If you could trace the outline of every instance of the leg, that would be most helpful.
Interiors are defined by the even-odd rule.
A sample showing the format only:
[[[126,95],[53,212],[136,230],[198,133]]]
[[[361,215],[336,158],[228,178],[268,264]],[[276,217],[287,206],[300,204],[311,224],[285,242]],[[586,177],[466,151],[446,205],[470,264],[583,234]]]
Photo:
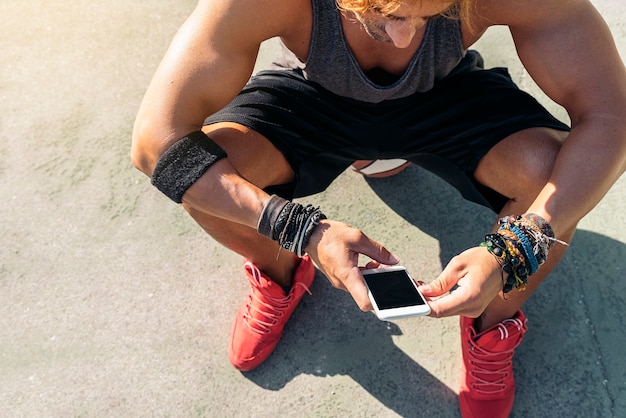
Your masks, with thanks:
[[[290,182],[293,178],[293,171],[282,155],[267,139],[258,133],[238,124],[226,122],[206,126],[203,130],[227,152],[229,160],[244,178],[261,188]],[[286,251],[281,252],[277,260],[278,244],[258,234],[255,230],[238,224],[214,217],[185,205],[185,209],[200,226],[219,243],[245,257],[253,263],[262,271],[282,286],[286,286],[290,284],[296,264],[298,260],[296,256]]]
[[[229,362],[239,370],[248,371],[257,367],[269,357],[280,340],[284,326],[313,280],[315,271],[312,263],[306,255],[301,261],[292,253],[283,250],[278,258],[278,244],[260,235],[252,228],[215,217],[184,204],[187,211],[206,232],[223,245],[246,258],[245,271],[251,286],[250,292],[236,314],[231,330],[228,351]],[[260,188],[292,181],[294,174],[284,157],[265,137],[254,131],[237,124],[228,122],[205,126],[204,131],[225,150],[231,163],[246,180]]]
[[[512,362],[515,348],[521,343],[526,329],[526,319],[520,308],[560,260],[566,250],[556,243],[547,260],[537,273],[530,277],[527,289],[521,292],[514,290],[505,295],[501,293],[493,299],[478,319],[461,317],[461,340],[463,356],[462,378],[459,394],[459,406],[463,417],[508,417],[514,402],[515,385]],[[566,133],[540,128],[532,128],[511,135],[493,148],[483,157],[475,173],[476,180],[511,198],[499,216],[523,214],[547,182],[558,151]],[[570,231],[559,238],[569,241],[574,231]],[[515,161],[515,169],[511,171],[511,161]]]
[[[545,128],[531,128],[512,135],[495,146],[481,161],[474,175],[478,181],[510,198],[499,216],[523,214],[547,182],[561,144],[567,136],[567,132],[553,130]],[[490,303],[476,323],[478,333],[505,319],[510,318],[516,313],[539,285],[559,262],[565,253],[566,247],[556,244],[551,251],[548,258],[539,271],[530,278],[527,289],[523,291],[514,290],[505,295],[501,294]],[[570,242],[575,231],[571,230],[557,238]],[[516,163],[515,171],[511,172],[511,160]]]
[[[295,254],[282,250],[278,258],[279,248],[276,242],[270,240],[260,235],[254,230],[236,223],[213,217],[190,207],[184,206],[187,211],[198,224],[215,240],[227,248],[241,255],[251,262],[274,281],[283,287],[290,285],[293,277],[293,273],[298,260]]]

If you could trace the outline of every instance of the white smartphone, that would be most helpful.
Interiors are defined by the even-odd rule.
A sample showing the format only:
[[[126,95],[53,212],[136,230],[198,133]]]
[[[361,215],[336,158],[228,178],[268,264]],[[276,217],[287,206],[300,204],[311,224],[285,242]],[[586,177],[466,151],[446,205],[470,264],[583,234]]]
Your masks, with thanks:
[[[391,266],[391,267],[363,270],[362,273],[366,283],[370,300],[374,308],[374,312],[379,319],[386,320],[418,315],[426,315],[430,313],[430,308],[427,302],[423,296],[419,291],[416,284],[407,271],[405,267],[399,266]]]

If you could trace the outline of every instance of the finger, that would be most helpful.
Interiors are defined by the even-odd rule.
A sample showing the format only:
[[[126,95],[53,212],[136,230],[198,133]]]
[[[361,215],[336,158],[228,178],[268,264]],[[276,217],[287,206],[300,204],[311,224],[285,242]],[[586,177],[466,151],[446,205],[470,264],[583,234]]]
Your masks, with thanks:
[[[459,280],[463,278],[464,272],[451,267],[449,266],[433,281],[427,284],[420,286],[419,289],[426,297],[436,297],[444,295],[448,292],[457,284]]]
[[[348,272],[348,276],[342,281],[346,289],[351,295],[358,306],[363,311],[371,311],[373,308],[369,299],[367,288],[359,268],[353,268]]]
[[[377,261],[373,261],[373,260],[367,263],[363,269],[375,269],[380,267],[381,265],[382,264]]]
[[[474,299],[469,293],[468,287],[460,287],[453,292],[452,292],[435,300],[429,300],[429,305],[431,309],[430,317],[440,318],[459,315],[475,318],[480,316],[484,308],[481,306],[476,307],[475,304],[469,303],[468,305],[468,301]]]
[[[355,247],[354,250],[371,258],[381,264],[392,265],[398,264],[400,260],[398,256],[395,255],[388,250],[381,244],[371,239],[362,232],[361,238]]]

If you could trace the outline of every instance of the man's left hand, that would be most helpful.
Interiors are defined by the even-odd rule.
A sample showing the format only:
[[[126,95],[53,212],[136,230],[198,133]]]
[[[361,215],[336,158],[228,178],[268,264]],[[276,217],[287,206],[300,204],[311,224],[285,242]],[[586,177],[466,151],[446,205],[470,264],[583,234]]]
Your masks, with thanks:
[[[441,274],[434,281],[419,288],[423,295],[428,298],[432,317],[444,317],[456,315],[461,315],[475,318],[481,315],[485,308],[502,289],[503,285],[503,280],[506,276],[496,259],[483,247],[477,247],[466,250],[452,259]],[[447,294],[456,284],[457,288],[452,292]]]

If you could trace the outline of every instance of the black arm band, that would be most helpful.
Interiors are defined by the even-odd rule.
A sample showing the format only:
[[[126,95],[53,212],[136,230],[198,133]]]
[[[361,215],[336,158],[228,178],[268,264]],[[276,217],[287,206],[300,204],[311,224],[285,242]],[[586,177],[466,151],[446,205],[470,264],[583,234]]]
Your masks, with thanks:
[[[176,203],[182,203],[182,198],[185,192],[207,171],[209,167],[227,155],[225,151],[202,131],[196,131],[187,135],[174,144],[161,156],[156,165],[152,175],[151,181],[154,186]]]

